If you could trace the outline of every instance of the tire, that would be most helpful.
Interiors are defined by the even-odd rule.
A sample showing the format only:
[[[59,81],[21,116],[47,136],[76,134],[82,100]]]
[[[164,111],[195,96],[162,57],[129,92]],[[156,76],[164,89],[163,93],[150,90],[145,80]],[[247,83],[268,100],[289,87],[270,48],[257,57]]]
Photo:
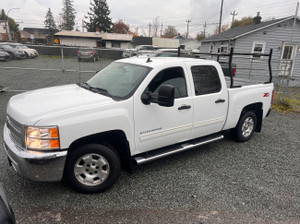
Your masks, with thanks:
[[[236,127],[231,132],[235,140],[239,142],[244,142],[249,140],[253,135],[255,131],[257,123],[257,117],[255,113],[251,111],[248,111],[242,115]]]
[[[28,59],[29,57],[29,56],[25,51],[25,58]]]
[[[82,59],[78,58],[78,61],[81,62],[81,60]]]
[[[108,147],[103,145],[95,144],[90,144],[79,147],[71,153],[67,160],[65,170],[65,178],[68,183],[74,190],[85,193],[97,193],[102,192],[106,190],[112,186],[119,177],[120,169],[121,165],[119,157],[116,151],[112,147]]]

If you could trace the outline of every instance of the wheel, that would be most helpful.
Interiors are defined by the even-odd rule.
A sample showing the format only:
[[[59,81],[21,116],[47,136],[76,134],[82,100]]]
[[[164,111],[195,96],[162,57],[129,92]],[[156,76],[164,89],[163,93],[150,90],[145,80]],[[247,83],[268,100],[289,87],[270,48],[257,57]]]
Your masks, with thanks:
[[[244,142],[249,140],[252,136],[253,135],[256,128],[257,122],[257,118],[255,113],[251,111],[249,111],[242,115],[242,116],[239,121],[237,126],[232,131],[233,137],[239,142]]]
[[[112,147],[108,147],[103,145],[95,144],[88,144],[90,145],[85,145],[78,148],[72,152],[67,160],[65,171],[65,177],[70,186],[75,190],[85,193],[96,193],[105,191],[113,185],[119,176],[121,166],[119,157],[116,151]]]
[[[81,58],[78,58],[78,61],[81,62]]]
[[[28,59],[29,57],[29,56],[25,51],[25,58]]]

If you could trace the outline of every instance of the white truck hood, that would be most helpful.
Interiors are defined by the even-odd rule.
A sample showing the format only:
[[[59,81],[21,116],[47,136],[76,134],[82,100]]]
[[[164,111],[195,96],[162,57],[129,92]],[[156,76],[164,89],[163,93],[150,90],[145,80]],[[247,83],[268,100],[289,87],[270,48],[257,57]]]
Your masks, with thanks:
[[[58,114],[66,113],[70,112],[74,110],[78,110],[92,106],[104,104],[111,102],[113,102],[113,99],[103,95],[89,91],[75,84],[71,84],[73,85],[68,85],[48,88],[31,91],[20,94],[12,97],[9,102],[7,108],[7,114],[9,115],[18,122],[25,125],[33,125],[42,119],[51,116]]]

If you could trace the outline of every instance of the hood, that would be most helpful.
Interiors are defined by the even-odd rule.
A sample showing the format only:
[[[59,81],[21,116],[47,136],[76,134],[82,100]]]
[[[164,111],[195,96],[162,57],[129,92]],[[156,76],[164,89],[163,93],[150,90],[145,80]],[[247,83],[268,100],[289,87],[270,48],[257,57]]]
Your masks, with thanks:
[[[89,107],[98,106],[105,103],[114,102],[112,99],[106,96],[95,93],[85,89],[75,84],[71,84],[73,85],[68,85],[48,88],[31,91],[20,94],[12,97],[9,102],[7,108],[7,112],[13,119],[22,124],[29,125],[33,125],[42,119],[64,113],[69,113],[75,110],[85,109]]]

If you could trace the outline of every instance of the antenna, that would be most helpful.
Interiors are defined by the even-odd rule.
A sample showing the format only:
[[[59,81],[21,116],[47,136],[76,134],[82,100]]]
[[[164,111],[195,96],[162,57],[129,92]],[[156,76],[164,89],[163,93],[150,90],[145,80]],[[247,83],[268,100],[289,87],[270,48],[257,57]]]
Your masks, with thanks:
[[[153,62],[152,61],[150,57],[149,56],[146,62],[147,63]]]

